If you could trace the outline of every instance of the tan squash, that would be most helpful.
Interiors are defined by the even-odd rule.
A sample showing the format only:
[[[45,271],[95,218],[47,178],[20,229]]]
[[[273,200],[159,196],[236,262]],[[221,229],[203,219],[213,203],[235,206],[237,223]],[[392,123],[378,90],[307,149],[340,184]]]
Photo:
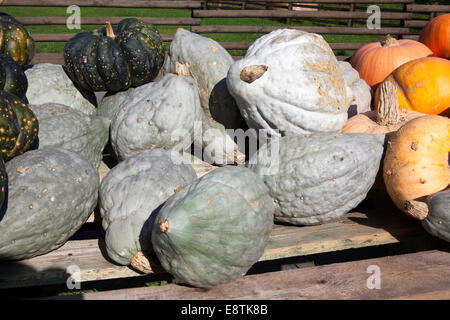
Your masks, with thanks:
[[[450,142],[450,119],[439,115],[426,115],[421,117],[411,120],[401,127],[388,142],[383,168],[383,176],[387,191],[391,198],[398,208],[411,217],[421,220],[425,219],[428,214],[427,197],[448,187],[450,183],[450,168],[449,164]]]
[[[342,133],[358,133],[381,134],[386,134],[388,138],[402,126],[407,122],[425,114],[409,110],[399,108],[396,86],[391,81],[386,81],[382,83],[377,91],[377,103],[376,110],[374,110],[359,114],[349,118],[341,130]]]

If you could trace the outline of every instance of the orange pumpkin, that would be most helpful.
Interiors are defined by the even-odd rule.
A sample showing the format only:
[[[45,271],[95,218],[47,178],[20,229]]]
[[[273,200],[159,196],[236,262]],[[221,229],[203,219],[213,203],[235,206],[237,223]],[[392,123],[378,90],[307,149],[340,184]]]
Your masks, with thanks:
[[[446,59],[435,57],[426,57],[407,62],[392,72],[385,80],[392,82],[397,86],[397,90],[399,106],[401,108],[427,114],[440,114],[450,107],[450,61]],[[377,93],[375,93],[374,106],[377,106]]]
[[[432,51],[435,56],[450,59],[450,13],[435,17],[426,24],[420,35],[419,41],[425,44]]]
[[[428,196],[445,189],[450,185],[450,168],[449,164],[450,144],[450,119],[439,115],[427,115],[412,120],[403,125],[388,142],[383,168],[383,176],[387,192],[398,208],[410,216],[420,220],[426,218],[428,211],[426,200]]]
[[[423,44],[417,41],[405,39],[397,40],[387,35],[385,42],[375,42],[369,43],[363,46],[355,52],[350,61],[352,67],[359,72],[360,78],[364,79],[374,92],[378,85],[394,70],[401,65],[411,60],[432,55],[433,54],[429,48]]]

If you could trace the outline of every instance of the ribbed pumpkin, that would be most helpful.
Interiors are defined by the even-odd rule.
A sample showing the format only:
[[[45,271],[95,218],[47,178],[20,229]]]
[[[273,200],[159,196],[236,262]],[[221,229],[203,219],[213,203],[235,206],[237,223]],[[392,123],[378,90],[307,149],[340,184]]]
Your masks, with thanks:
[[[419,41],[425,44],[432,51],[435,56],[450,59],[450,12],[436,17],[429,21],[420,34]]]
[[[5,13],[0,13],[0,52],[8,55],[14,59],[21,67],[23,67],[29,64],[34,56],[35,50],[35,46],[34,41],[24,26],[13,17]]]
[[[34,114],[28,106],[20,101],[19,97],[4,91],[0,91],[0,154],[5,161],[9,160],[14,157],[21,154],[30,148],[32,144],[38,135],[38,121]]]
[[[425,219],[429,211],[425,199],[430,195],[445,189],[450,183],[450,167],[449,163],[450,145],[450,118],[436,115],[427,115],[409,121],[397,131],[394,137],[389,141],[384,161],[383,174],[386,190],[397,207],[408,215],[420,220]]]
[[[162,40],[156,28],[135,18],[126,18],[121,21],[115,30],[108,21],[105,29],[88,32],[78,33],[67,42],[64,49],[64,59],[70,78],[84,89],[92,91],[110,91],[114,92],[124,90],[131,86],[136,87],[152,81],[157,75],[164,61],[164,56]]]
[[[427,114],[440,114],[450,107],[450,61],[446,59],[435,57],[426,57],[413,60],[406,63],[394,70],[384,81],[390,81],[396,84],[399,104],[399,107],[404,109],[411,110]],[[375,93],[374,105],[377,106],[377,93]]]
[[[431,50],[423,44],[417,41],[405,39],[397,40],[388,35],[384,42],[375,42],[369,43],[363,46],[355,52],[350,61],[352,67],[358,71],[361,78],[365,80],[368,85],[375,91],[379,83],[383,81],[391,72],[401,65],[411,60],[432,55]]]
[[[21,99],[25,98],[25,95],[28,87],[28,83],[27,78],[22,68],[9,56],[4,54],[0,54],[0,90],[6,91],[15,95]]]

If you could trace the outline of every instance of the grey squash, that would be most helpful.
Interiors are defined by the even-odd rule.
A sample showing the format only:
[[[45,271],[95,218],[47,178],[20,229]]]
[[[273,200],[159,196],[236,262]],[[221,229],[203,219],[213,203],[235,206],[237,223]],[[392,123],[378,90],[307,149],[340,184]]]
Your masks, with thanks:
[[[116,112],[120,106],[129,96],[136,88],[130,88],[126,90],[114,93],[106,93],[100,102],[97,109],[97,115],[105,117],[111,121],[113,118]]]
[[[231,130],[241,128],[246,129],[245,121],[241,115],[234,99],[229,92],[226,81],[227,72],[234,61],[230,54],[216,41],[186,30],[179,27],[171,43],[169,51],[163,66],[163,73],[174,73],[178,64],[188,64],[191,77],[195,79],[199,92],[203,114],[202,139],[198,143],[205,149],[209,158],[218,165],[232,164],[236,162],[240,164],[245,161],[245,155],[238,150],[243,151],[243,146],[239,149],[234,142],[231,134],[227,135],[226,128]]]
[[[227,85],[231,94],[235,99],[248,127],[260,131],[264,129],[267,137],[317,132],[338,132],[346,122],[349,105],[345,80],[336,58],[328,44],[320,35],[292,29],[278,29],[257,39],[249,48],[243,58],[234,62],[229,69],[227,76]]]
[[[427,217],[421,222],[426,231],[432,235],[444,240],[450,243],[450,189],[436,193],[427,198],[427,202],[429,209]]]
[[[344,76],[345,81],[347,85],[347,97],[350,102],[350,106],[348,110],[348,116],[349,118],[357,114],[366,112],[371,110],[372,93],[371,89],[364,80],[359,77],[358,71],[353,68],[349,62],[345,61],[338,61],[340,67]]]
[[[97,168],[98,168],[102,159],[102,152],[109,138],[109,122],[105,117],[95,116],[89,116],[68,106],[54,103],[48,103],[41,105],[30,105],[30,108],[37,117],[39,124],[39,131],[38,136],[39,142],[38,149],[49,148],[54,148],[58,147],[73,151],[82,155]]]
[[[0,260],[17,260],[29,258],[47,253],[63,245],[86,221],[97,203],[98,195],[98,172],[85,158],[74,152],[59,148],[50,148],[39,150],[32,150],[14,158],[5,164],[8,177],[8,197],[3,218],[0,221]]]
[[[191,165],[177,153],[159,149],[145,150],[119,163],[106,175],[101,184],[99,194],[99,206],[102,219],[102,223],[105,233],[106,248],[108,255],[112,260],[121,265],[131,265],[136,269],[142,272],[149,272],[151,268],[148,256],[152,251],[150,232],[152,227],[144,228],[144,224],[152,224],[160,206],[179,189],[194,181],[197,177]]]
[[[47,63],[35,64],[24,72],[28,80],[28,88],[26,96],[30,104],[39,105],[49,103],[55,103],[69,106],[86,114],[91,115],[96,114],[96,100],[95,95],[82,89],[78,89],[66,73],[62,65]]]
[[[283,222],[297,225],[310,225],[326,223],[340,217],[355,207],[363,200],[374,183],[383,153],[384,135],[328,133],[317,133],[313,134],[287,136],[275,139],[258,150],[257,155],[248,162],[248,167],[260,176],[268,187],[276,208],[275,221]]]
[[[149,83],[135,89],[122,103],[112,119],[110,135],[112,147],[119,161],[123,160],[144,150],[156,148],[170,149],[182,151],[191,146],[195,135],[201,125],[202,115],[197,86],[191,77],[181,75],[167,74],[157,82]]]
[[[209,287],[235,280],[247,272],[250,267],[261,257],[268,242],[273,223],[273,215],[274,207],[267,188],[259,177],[245,167],[225,166],[214,170],[180,190],[170,197],[161,209],[153,225],[152,236],[153,248],[164,269],[181,281],[197,287]]]

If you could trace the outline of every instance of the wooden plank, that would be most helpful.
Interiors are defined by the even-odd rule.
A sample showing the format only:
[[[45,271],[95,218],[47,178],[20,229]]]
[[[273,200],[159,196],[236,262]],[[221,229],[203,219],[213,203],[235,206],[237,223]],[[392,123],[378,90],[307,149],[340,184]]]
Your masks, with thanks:
[[[40,54],[35,54],[30,64],[46,63],[50,63],[64,65],[64,58],[62,53],[38,53]]]
[[[220,45],[229,50],[245,50],[249,48],[253,43],[251,42],[219,42]],[[329,45],[331,49],[342,50],[354,50],[359,48],[366,44],[367,43],[329,43]]]
[[[366,19],[372,14],[365,12],[332,11],[295,11],[273,10],[193,10],[193,17],[200,18],[233,18],[237,17],[256,18],[322,18],[343,19],[347,19],[351,18],[356,19]],[[412,19],[413,15],[411,12],[387,12],[383,11],[379,14],[381,19]]]
[[[347,3],[371,3],[369,4],[377,3],[381,4],[382,3],[412,3],[415,1],[413,0],[338,0],[284,0],[248,0],[242,2],[252,3],[271,2],[280,3],[278,2],[287,3],[322,3],[340,3],[338,4]],[[208,0],[208,2],[222,2],[219,0]]]
[[[310,299],[325,300],[332,299],[345,300],[350,299],[367,300],[390,299],[401,298],[406,296],[427,297],[431,299],[441,299],[448,296],[450,284],[450,253],[445,251],[431,250],[430,251],[341,263],[266,273],[246,276],[229,283],[213,287],[208,290],[175,284],[161,286],[145,287],[89,293],[70,296],[53,297],[49,299],[118,300],[183,300],[187,298],[194,300],[266,300],[270,299],[285,300],[300,300]],[[374,272],[368,272],[369,266],[376,266],[380,272],[380,288],[369,289],[368,285],[369,278]]]
[[[412,241],[432,241],[432,237],[426,233],[418,221],[408,218],[396,209],[389,199],[376,197],[376,207],[350,213],[337,221],[322,225],[305,227],[275,224],[270,236],[270,240],[260,261],[297,256],[301,256],[326,252],[396,243],[408,243]],[[69,275],[65,272],[70,265],[77,265],[80,269],[81,282],[97,280],[139,276],[140,274],[125,266],[118,266],[107,260],[104,248],[104,239],[76,240],[69,241],[62,247],[45,255],[17,262],[0,262],[0,288],[25,287],[46,284],[65,284]]]
[[[54,33],[43,34],[33,33],[35,34],[31,34],[32,38],[37,42],[66,42],[72,38],[75,34],[73,33],[60,34]],[[174,36],[173,34],[161,34],[161,37],[164,42],[172,41]]]
[[[428,4],[426,5],[410,4],[406,6],[406,10],[409,12],[450,12],[450,5],[432,5]]]
[[[405,20],[404,22],[404,26],[406,27],[415,28],[422,28],[430,21],[426,20]]]
[[[149,23],[155,25],[200,25],[200,19],[196,18],[174,18],[166,17],[162,18],[146,17],[135,17],[146,23]],[[16,19],[20,22],[25,25],[66,25],[67,17],[50,16],[52,17],[17,17]],[[123,19],[129,17],[81,17],[80,23],[83,25],[104,25],[107,20],[113,24],[117,24]]]
[[[289,26],[289,29],[293,29],[322,34],[360,34],[367,35],[371,34],[375,35],[382,34],[382,35],[389,34],[405,34],[409,33],[409,28],[389,28],[371,29],[363,28],[341,27],[305,26]],[[277,26],[240,26],[218,25],[211,26],[207,25],[203,26],[193,26],[191,30],[196,33],[269,33],[283,27]]]
[[[107,7],[130,8],[178,8],[182,9],[191,8],[201,8],[201,1],[174,1],[176,0],[168,1],[138,0],[129,0],[125,1],[121,0],[43,0],[39,1],[33,0],[3,0],[1,5],[6,6],[46,6],[67,7],[73,5],[77,5],[81,7]]]
[[[409,39],[418,41],[420,36],[421,35],[403,35],[403,39]]]

